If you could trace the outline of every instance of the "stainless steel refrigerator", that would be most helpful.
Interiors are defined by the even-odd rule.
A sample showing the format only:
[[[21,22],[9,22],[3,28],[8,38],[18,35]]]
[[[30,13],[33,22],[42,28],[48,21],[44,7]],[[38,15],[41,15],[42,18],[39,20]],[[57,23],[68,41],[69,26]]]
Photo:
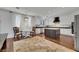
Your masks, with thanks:
[[[75,36],[74,41],[74,46],[75,50],[79,51],[79,15],[75,15],[75,17],[74,22],[75,20],[74,25],[74,32]]]

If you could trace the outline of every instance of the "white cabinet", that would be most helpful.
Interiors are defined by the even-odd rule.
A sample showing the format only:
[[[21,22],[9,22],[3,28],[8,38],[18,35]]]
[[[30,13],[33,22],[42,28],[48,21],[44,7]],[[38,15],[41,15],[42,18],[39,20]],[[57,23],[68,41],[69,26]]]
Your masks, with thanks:
[[[40,28],[39,28],[37,29],[36,30],[36,34],[40,34]]]

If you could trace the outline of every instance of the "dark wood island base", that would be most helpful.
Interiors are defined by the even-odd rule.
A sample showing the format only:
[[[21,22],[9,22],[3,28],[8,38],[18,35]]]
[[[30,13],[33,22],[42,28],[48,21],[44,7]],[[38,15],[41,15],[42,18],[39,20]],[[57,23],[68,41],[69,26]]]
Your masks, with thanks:
[[[48,29],[44,29],[44,33],[45,37],[47,37],[51,38],[55,40],[60,40],[60,29],[58,28],[46,28]],[[52,41],[52,40],[51,39],[51,41]]]

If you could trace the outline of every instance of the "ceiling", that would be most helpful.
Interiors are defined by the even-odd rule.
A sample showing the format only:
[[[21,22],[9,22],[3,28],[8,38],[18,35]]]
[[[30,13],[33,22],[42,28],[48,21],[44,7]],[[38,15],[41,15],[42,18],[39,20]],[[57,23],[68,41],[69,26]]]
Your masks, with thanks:
[[[2,9],[3,9],[16,12],[29,15],[42,16],[50,16],[48,15],[53,16],[58,16],[62,15],[69,14],[78,10],[79,10],[79,7],[17,7],[19,8],[13,7],[2,7]]]
[[[32,8],[28,7],[26,8],[24,8],[24,9],[32,12],[38,15],[48,15],[46,16],[50,15],[54,15],[52,16],[57,15],[59,15],[68,14],[73,12],[79,10],[79,8],[77,7],[63,7],[65,8],[61,7],[30,7]]]

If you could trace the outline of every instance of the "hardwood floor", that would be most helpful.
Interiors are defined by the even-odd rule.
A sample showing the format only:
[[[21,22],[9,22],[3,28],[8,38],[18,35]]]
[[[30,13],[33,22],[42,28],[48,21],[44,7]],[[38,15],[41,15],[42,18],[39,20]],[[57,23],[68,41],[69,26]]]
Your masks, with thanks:
[[[42,37],[40,38],[44,38],[48,40],[53,40],[53,42],[57,42],[56,43],[64,46],[74,50],[74,44],[73,37],[69,36],[62,35],[60,36],[60,40],[57,40],[46,37],[43,35],[38,35]],[[13,42],[18,40],[12,39],[7,39],[7,43],[6,44],[7,46],[6,51],[8,52],[12,52],[13,50]]]
[[[6,47],[7,45],[6,50],[8,52],[12,52],[13,50],[13,43],[14,39],[11,38],[7,39]]]
[[[52,39],[47,37],[44,39],[47,39],[53,42],[57,43],[66,47],[74,50],[74,38],[70,36],[66,36],[62,35],[61,34],[60,39],[55,40],[57,39]]]

